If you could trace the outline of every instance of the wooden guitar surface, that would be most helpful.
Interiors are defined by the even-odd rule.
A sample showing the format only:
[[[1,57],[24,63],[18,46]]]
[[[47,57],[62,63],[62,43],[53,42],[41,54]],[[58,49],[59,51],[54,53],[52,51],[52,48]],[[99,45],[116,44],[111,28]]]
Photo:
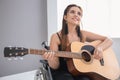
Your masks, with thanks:
[[[91,57],[91,61],[87,61],[79,59],[72,59],[73,61],[74,66],[73,64],[74,69],[68,69],[71,70],[70,72],[74,73],[75,70],[75,73],[74,75],[80,74],[80,73],[89,75],[90,76],[94,78],[97,76],[99,77],[103,77],[103,79],[101,78],[103,80],[108,80],[106,79],[114,80],[118,78],[120,74],[120,70],[119,65],[114,52],[111,47],[109,48],[103,52],[103,57],[104,65],[101,65],[100,61],[96,59],[93,59],[92,55]],[[82,54],[81,49],[83,46],[88,45],[96,46],[97,45],[101,42],[99,41],[96,41],[89,43],[73,42],[71,45],[71,51],[74,52],[80,52],[78,53]],[[77,71],[79,72],[76,73],[76,71]]]

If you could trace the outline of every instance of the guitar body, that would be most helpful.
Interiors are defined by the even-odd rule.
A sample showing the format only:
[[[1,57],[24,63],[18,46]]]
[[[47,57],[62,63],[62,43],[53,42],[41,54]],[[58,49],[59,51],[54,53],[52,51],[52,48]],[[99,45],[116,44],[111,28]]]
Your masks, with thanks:
[[[67,63],[69,71],[74,75],[84,75],[84,74],[89,76],[94,80],[114,80],[118,78],[120,74],[120,70],[119,65],[116,58],[115,54],[112,49],[111,47],[109,48],[103,52],[103,57],[104,65],[101,65],[100,61],[96,59],[94,59],[91,57],[92,60],[90,61],[85,61],[81,59],[69,59]],[[101,41],[93,41],[93,42],[85,44],[86,43],[77,42],[73,42],[71,45],[71,51],[74,52],[79,52],[81,55],[81,48],[86,45],[90,45],[94,46],[98,45]]]

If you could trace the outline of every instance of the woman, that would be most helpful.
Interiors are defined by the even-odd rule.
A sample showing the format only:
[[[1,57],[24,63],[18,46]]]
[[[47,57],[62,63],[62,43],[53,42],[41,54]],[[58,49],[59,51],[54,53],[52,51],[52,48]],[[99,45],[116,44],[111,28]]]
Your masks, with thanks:
[[[80,30],[80,24],[83,13],[83,12],[82,8],[74,4],[70,4],[72,5],[68,5],[64,12],[62,24],[62,30],[58,31],[60,32],[54,33],[51,37],[50,46],[50,50],[55,51],[67,51],[67,50],[71,43],[75,41],[84,42],[89,42],[97,40],[103,41],[100,44],[95,47],[94,54],[94,58],[99,60],[102,59],[103,56],[102,52],[106,49],[112,45],[112,41],[108,38],[104,36],[100,35],[90,32],[82,30]],[[52,71],[53,80],[94,80],[89,77],[90,76],[84,75],[80,75],[74,76],[69,72],[68,67],[66,61],[67,63],[67,59],[65,58],[60,57],[56,57],[54,54],[54,52],[48,52],[50,53],[45,53],[43,56],[44,59],[48,61],[49,66],[51,67]]]

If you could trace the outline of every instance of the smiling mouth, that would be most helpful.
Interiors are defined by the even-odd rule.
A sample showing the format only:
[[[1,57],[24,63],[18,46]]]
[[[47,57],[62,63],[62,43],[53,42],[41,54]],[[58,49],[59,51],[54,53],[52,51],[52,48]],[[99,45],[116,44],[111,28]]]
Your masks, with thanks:
[[[79,21],[79,19],[73,18],[71,18],[75,21]]]

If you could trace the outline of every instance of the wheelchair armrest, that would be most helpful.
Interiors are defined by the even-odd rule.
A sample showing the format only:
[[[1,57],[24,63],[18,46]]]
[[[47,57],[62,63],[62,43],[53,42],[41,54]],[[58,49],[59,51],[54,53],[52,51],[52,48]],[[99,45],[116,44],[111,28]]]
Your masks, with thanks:
[[[44,41],[40,44],[46,49],[49,50],[50,48],[47,43],[48,42]]]
[[[40,62],[46,65],[48,65],[48,64],[47,60],[40,60]]]

